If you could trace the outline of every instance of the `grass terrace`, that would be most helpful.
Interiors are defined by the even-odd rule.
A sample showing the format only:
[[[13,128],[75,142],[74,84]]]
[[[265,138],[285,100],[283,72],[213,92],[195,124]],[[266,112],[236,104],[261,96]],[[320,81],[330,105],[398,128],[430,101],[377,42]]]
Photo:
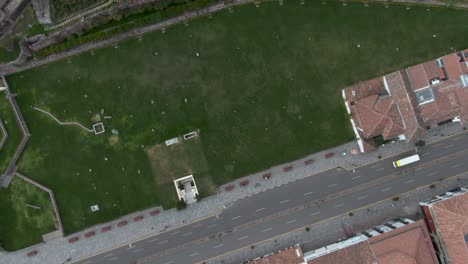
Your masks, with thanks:
[[[176,195],[171,179],[193,174],[204,195],[212,194],[216,186],[257,171],[353,140],[354,136],[350,128],[340,91],[346,85],[390,72],[468,46],[467,12],[440,8],[427,11],[425,7],[412,7],[408,11],[405,6],[375,4],[349,3],[344,7],[341,2],[306,1],[304,5],[294,1],[285,1],[284,5],[272,2],[243,6],[191,21],[188,26],[178,25],[168,29],[166,33],[156,32],[52,64],[22,72],[8,77],[10,87],[16,94],[32,136],[20,161],[20,171],[52,189],[56,195],[66,234],[146,207],[161,204],[167,208],[175,205]],[[184,141],[171,150],[164,147],[164,141],[197,130],[200,136],[191,147]],[[98,136],[85,129],[98,122],[103,122],[106,131]],[[48,111],[62,122],[79,122],[83,127],[75,125],[61,125],[48,115],[32,107]],[[99,203],[100,211],[92,213],[89,207]]]
[[[42,235],[55,230],[55,218],[51,202],[48,193],[27,182],[22,179],[15,177],[12,181],[7,189],[0,189],[0,245],[6,250],[13,251],[42,242]]]
[[[6,92],[0,92],[0,120],[2,121],[6,131],[8,135],[8,137],[2,149],[0,149],[0,175],[4,174],[10,162],[13,157],[16,150],[22,139],[23,135],[20,127],[16,119],[14,111],[6,96]],[[1,137],[5,136],[2,133]],[[0,188],[0,192],[2,191]]]

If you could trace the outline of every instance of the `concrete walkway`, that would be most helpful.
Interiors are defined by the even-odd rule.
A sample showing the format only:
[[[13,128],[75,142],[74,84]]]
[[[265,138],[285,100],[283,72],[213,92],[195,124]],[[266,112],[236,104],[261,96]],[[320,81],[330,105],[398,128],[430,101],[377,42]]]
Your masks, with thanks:
[[[374,153],[353,155],[352,151],[357,148],[354,142],[349,143],[332,149],[314,154],[292,162],[273,167],[267,170],[253,174],[220,187],[219,194],[206,198],[182,211],[174,209],[164,211],[160,208],[153,208],[126,216],[109,223],[96,226],[71,235],[67,237],[54,240],[12,253],[0,253],[0,263],[33,264],[45,263],[56,264],[77,260],[123,245],[169,230],[194,221],[218,214],[226,207],[238,200],[257,193],[265,191],[337,166],[341,166],[351,170],[356,167],[369,163],[381,158],[389,157],[415,148],[412,146],[400,141],[382,147]],[[458,123],[451,124],[431,130],[426,139],[427,143],[436,141],[458,133],[464,132],[464,128]],[[38,255],[28,258],[27,253],[37,249]],[[107,226],[111,226],[110,230],[102,231]],[[270,175],[268,179],[263,179],[266,174]]]

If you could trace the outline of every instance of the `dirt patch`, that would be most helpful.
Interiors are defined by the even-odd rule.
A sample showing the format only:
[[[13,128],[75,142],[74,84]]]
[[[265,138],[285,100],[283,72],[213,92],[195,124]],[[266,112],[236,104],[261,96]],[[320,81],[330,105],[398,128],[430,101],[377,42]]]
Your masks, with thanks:
[[[108,140],[110,145],[115,145],[119,143],[119,137],[116,135],[114,135],[108,138]]]
[[[183,144],[178,144],[167,146],[160,144],[155,145],[146,151],[150,159],[151,165],[154,172],[156,176],[156,182],[159,184],[164,184],[169,183],[178,178],[193,173],[187,160],[187,156]]]
[[[178,178],[192,174],[198,184],[200,188],[205,189],[207,193],[211,193],[213,184],[209,170],[209,167],[204,154],[202,143],[199,137],[186,140],[180,139],[179,143],[168,146],[164,144],[157,144],[147,149],[146,152],[149,158],[155,178],[155,182],[159,185],[167,184]]]

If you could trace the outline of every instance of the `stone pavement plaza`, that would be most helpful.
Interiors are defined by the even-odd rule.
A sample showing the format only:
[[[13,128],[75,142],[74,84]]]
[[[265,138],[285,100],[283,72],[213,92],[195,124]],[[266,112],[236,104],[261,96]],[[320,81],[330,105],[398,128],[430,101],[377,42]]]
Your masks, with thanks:
[[[161,208],[155,208],[133,213],[111,222],[93,227],[71,235],[10,253],[0,251],[0,263],[10,264],[37,264],[42,263],[55,264],[68,263],[127,244],[167,231],[185,224],[218,214],[237,200],[274,188],[337,166],[349,169],[373,162],[381,158],[389,157],[415,148],[401,141],[383,146],[373,153],[355,155],[350,153],[357,148],[355,141],[302,158],[292,162],[276,166],[264,171],[256,173],[219,187],[219,194],[205,198],[181,211],[174,209],[165,211]],[[464,131],[463,127],[457,123],[452,123],[441,127],[432,129],[426,139],[427,144]],[[36,250],[38,251],[37,255],[28,258],[27,253]],[[111,230],[102,233],[102,227],[111,226]],[[76,241],[70,244],[69,240],[78,237]],[[264,179],[264,175],[270,175],[269,179]],[[156,213],[150,214],[156,210],[160,211]],[[95,234],[90,235],[94,230]]]

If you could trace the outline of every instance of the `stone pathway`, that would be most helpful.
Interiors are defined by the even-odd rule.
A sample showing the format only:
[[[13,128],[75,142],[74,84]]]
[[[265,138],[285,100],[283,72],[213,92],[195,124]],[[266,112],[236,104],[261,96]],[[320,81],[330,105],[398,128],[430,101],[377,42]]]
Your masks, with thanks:
[[[34,109],[45,114],[46,114],[56,121],[58,123],[61,125],[68,125],[77,126],[87,131],[88,132],[94,132],[94,129],[91,129],[87,128],[83,125],[78,122],[63,122],[61,121],[52,114],[49,112],[45,110],[41,109],[37,107],[33,107],[33,109]]]

